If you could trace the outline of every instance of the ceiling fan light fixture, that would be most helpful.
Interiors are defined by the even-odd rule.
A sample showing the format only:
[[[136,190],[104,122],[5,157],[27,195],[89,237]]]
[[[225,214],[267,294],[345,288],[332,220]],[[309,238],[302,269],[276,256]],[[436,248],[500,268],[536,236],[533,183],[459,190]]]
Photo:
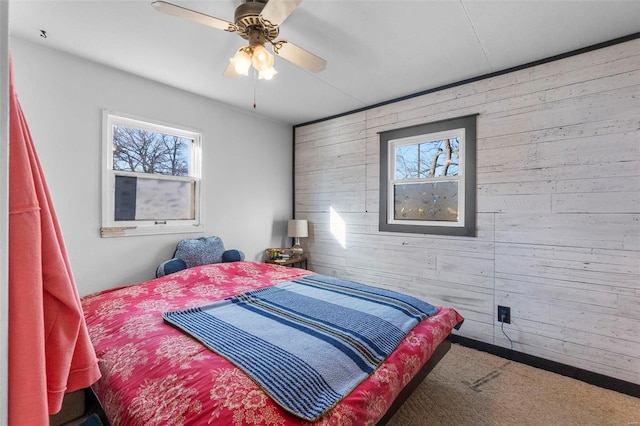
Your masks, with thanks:
[[[259,71],[259,75],[258,78],[262,80],[271,80],[276,73],[277,75],[277,71],[272,67],[262,71]]]
[[[261,72],[268,70],[269,68],[273,68],[274,61],[274,57],[267,50],[263,45],[258,45],[253,47],[252,64],[255,69]]]
[[[238,51],[234,57],[229,59],[234,68],[237,73],[243,75],[248,75],[248,71],[252,64],[252,57],[242,48],[238,50]]]

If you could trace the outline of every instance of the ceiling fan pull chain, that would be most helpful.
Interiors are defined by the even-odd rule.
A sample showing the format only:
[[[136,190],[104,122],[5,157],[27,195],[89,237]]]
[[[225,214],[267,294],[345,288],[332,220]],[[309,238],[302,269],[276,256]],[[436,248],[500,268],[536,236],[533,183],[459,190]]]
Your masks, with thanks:
[[[256,71],[254,68],[253,73],[253,108],[256,109],[256,90],[257,80],[256,75]]]

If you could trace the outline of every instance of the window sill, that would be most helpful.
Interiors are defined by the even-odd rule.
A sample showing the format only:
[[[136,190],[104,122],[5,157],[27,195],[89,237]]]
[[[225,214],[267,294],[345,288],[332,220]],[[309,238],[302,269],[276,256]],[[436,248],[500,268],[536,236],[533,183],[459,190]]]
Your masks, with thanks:
[[[173,234],[188,233],[204,233],[204,226],[200,225],[173,225],[157,225],[155,226],[142,226],[112,227],[100,227],[100,234],[102,238],[151,235]]]

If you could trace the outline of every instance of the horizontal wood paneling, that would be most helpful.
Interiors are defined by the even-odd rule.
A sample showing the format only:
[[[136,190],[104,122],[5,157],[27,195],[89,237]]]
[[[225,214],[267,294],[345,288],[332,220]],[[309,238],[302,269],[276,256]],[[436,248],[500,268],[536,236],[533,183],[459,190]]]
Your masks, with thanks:
[[[310,238],[305,240],[312,270],[403,291],[434,303],[453,306],[467,319],[458,334],[584,369],[640,384],[640,39],[594,51],[326,121],[296,128],[295,151],[296,217],[310,220]],[[378,232],[379,188],[379,140],[377,132],[477,113],[477,236],[472,238]],[[497,304],[511,306],[512,323],[502,325],[495,320]]]

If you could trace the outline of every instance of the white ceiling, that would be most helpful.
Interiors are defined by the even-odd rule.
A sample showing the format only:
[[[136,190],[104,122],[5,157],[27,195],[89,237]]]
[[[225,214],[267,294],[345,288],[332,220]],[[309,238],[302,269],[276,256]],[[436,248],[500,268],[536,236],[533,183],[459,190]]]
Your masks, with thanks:
[[[339,114],[466,79],[498,71],[640,32],[640,1],[489,1],[467,0],[304,0],[280,27],[280,38],[288,40],[329,61],[326,70],[314,75],[276,57],[277,74],[272,81],[258,81],[255,85],[257,104],[256,113],[292,124],[298,124]],[[222,77],[229,59],[246,41],[239,36],[159,13],[151,5],[151,0],[42,0],[10,0],[10,35],[67,52],[244,109],[253,111],[254,80],[249,77],[230,79]],[[182,6],[230,21],[241,0],[167,0]],[[47,38],[41,37],[40,30],[46,30]]]

